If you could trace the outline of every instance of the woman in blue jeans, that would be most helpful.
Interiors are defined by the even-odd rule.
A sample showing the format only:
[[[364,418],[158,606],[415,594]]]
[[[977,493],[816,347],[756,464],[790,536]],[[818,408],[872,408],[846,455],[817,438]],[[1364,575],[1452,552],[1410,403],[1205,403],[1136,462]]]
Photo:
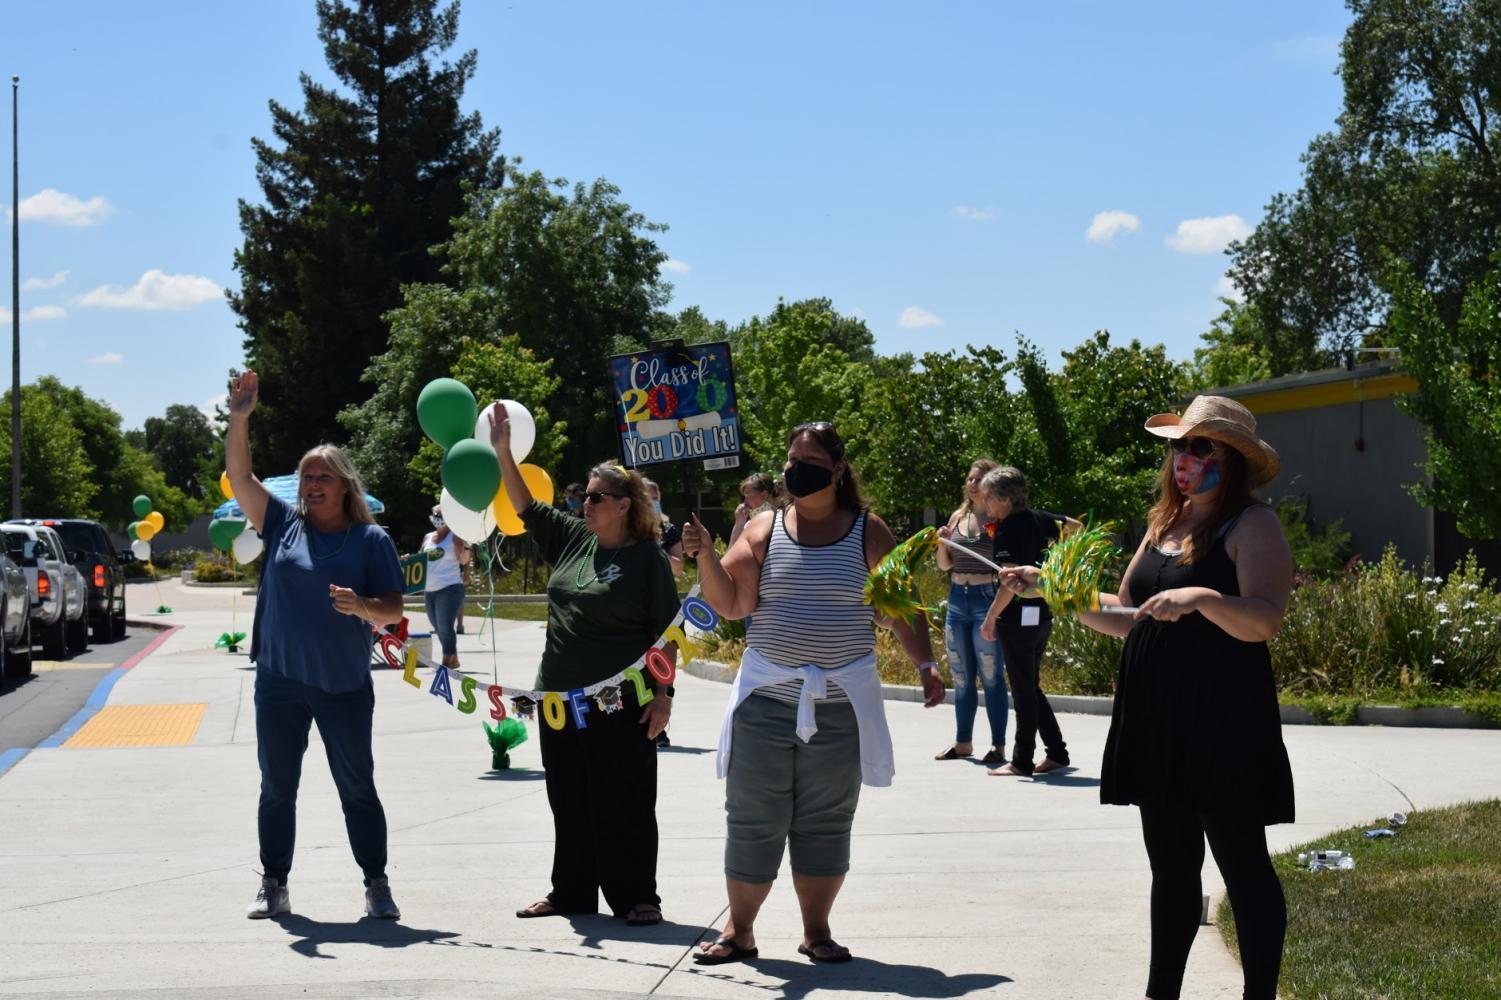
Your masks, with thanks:
[[[428,556],[424,601],[426,615],[439,639],[443,665],[454,671],[460,667],[456,646],[456,624],[461,621],[465,590],[463,582],[464,567],[470,562],[469,546],[446,526],[440,506],[432,507],[431,520],[434,529],[422,539],[422,549]]]
[[[247,422],[259,399],[257,374],[247,371],[230,385],[226,470],[239,506],[266,542],[249,653],[256,666],[254,702],[260,782],[258,832],[262,873],[260,889],[246,913],[249,918],[273,917],[291,912],[287,883],[294,855],[297,794],[311,726],[316,722],[340,800],[352,853],[364,876],[366,914],[374,918],[400,918],[387,878],[387,823],[375,786],[372,737],[374,697],[369,668],[373,628],[402,621],[404,578],[394,544],[371,515],[358,474],[341,449],[320,444],[302,456],[296,506],[272,496],[252,473]]]
[[[983,638],[980,628],[997,591],[994,570],[981,561],[943,544],[937,551],[938,566],[951,574],[944,635],[955,694],[956,734],[953,743],[934,756],[941,761],[973,756],[973,726],[978,707],[977,678],[984,690],[991,745],[982,761],[993,768],[1005,763],[1007,713],[1009,708],[1001,643]],[[963,504],[955,510],[939,534],[977,552],[986,553],[991,545],[983,530],[983,520],[977,510],[980,483],[985,473],[998,466],[995,461],[981,457],[969,468],[965,483]]]

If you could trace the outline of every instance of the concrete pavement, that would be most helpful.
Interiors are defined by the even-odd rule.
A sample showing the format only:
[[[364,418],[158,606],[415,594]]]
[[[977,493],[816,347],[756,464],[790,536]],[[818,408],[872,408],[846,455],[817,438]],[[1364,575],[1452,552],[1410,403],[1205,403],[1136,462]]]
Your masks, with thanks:
[[[391,880],[404,916],[399,923],[363,920],[361,886],[315,729],[304,770],[291,918],[253,923],[242,916],[257,887],[253,665],[212,645],[229,626],[230,594],[163,584],[178,631],[113,685],[108,706],[204,705],[182,746],[34,749],[0,778],[0,996],[356,997],[836,997],[1140,998],[1146,975],[1148,876],[1135,810],[1098,805],[1097,773],[1108,719],[1072,714],[1060,718],[1078,770],[1040,781],[989,778],[977,764],[930,760],[952,733],[952,708],[888,702],[899,767],[893,788],[864,790],[855,829],[853,870],[834,914],[835,934],[859,957],[847,966],[813,966],[795,953],[800,928],[789,879],[780,880],[757,926],[761,960],[703,970],[687,960],[691,947],[724,920],[722,787],[713,776],[713,753],[726,687],[680,674],[670,750],[660,754],[660,887],[667,923],[641,930],[607,918],[516,920],[511,911],[546,893],[552,830],[533,739],[512,754],[517,770],[493,775],[480,723],[382,669],[375,674],[377,778],[390,823]],[[1402,809],[1498,795],[1501,731],[1286,727],[1298,788],[1299,824],[1270,828],[1275,847]],[[1203,929],[1189,965],[1187,997],[1239,997],[1239,971],[1212,928]],[[502,683],[529,683],[543,641],[540,624],[498,622],[495,669]],[[474,618],[460,648],[467,671],[489,678],[491,632],[476,636]],[[248,631],[251,599],[236,597],[239,627]],[[1220,885],[1211,861],[1205,872],[1209,892]]]

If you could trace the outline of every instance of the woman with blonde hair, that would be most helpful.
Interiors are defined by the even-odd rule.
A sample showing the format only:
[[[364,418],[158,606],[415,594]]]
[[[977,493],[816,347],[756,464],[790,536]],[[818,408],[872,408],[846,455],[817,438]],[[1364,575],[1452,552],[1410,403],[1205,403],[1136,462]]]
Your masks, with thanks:
[[[945,616],[945,643],[954,684],[956,728],[954,742],[934,756],[940,761],[972,757],[973,724],[978,709],[977,682],[984,688],[986,714],[990,732],[990,746],[982,762],[993,768],[1006,763],[1006,731],[1009,702],[1003,670],[1004,657],[999,639],[982,636],[981,627],[997,593],[995,571],[984,562],[965,552],[940,544],[937,553],[937,564],[951,576]],[[963,501],[938,533],[968,549],[988,555],[990,540],[985,536],[980,485],[985,474],[998,466],[993,459],[979,458],[970,466],[965,481]]]
[[[589,470],[581,519],[534,500],[510,451],[510,419],[499,402],[490,410],[491,439],[499,458],[506,493],[550,569],[546,642],[535,685],[538,690],[569,691],[604,681],[639,659],[660,637],[679,611],[679,599],[666,555],[659,546],[661,520],[648,499],[642,475],[608,461]],[[658,841],[655,811],[657,772],[655,739],[669,724],[674,689],[651,682],[654,694],[643,706],[631,684],[620,691],[628,711],[590,712],[585,728],[569,722],[560,730],[540,726],[541,753],[555,833],[551,889],[545,897],[516,912],[521,918],[597,913],[601,893],[612,913],[633,925],[660,924],[662,915],[656,884]]]
[[[258,590],[250,655],[256,665],[255,710],[261,784],[258,824],[262,877],[260,890],[246,914],[255,919],[291,912],[287,881],[293,858],[296,800],[310,726],[316,721],[341,801],[352,851],[364,874],[366,913],[377,918],[399,918],[386,874],[387,832],[385,815],[375,787],[372,742],[374,693],[369,670],[372,628],[401,622],[404,578],[394,544],[372,517],[358,473],[340,448],[325,443],[308,451],[300,462],[297,505],[273,497],[252,472],[247,422],[258,401],[258,375],[246,371],[230,385],[226,470],[236,498],[249,523],[265,538],[265,557]]]
[[[1281,729],[1277,691],[1267,644],[1280,629],[1292,585],[1293,563],[1278,515],[1252,492],[1275,478],[1281,463],[1273,447],[1257,436],[1255,417],[1241,404],[1225,397],[1199,396],[1182,413],[1151,416],[1144,428],[1168,442],[1146,535],[1129,564],[1117,594],[1099,594],[1100,604],[1135,607],[1135,616],[1087,612],[1081,618],[1091,629],[1125,638],[1101,776],[1102,803],[1138,806],[1152,875],[1150,964],[1147,991],[1150,1000],[1176,1000],[1200,916],[1202,868],[1206,838],[1224,878],[1235,918],[1246,1000],[1274,1000],[1287,921],[1284,895],[1268,853],[1265,826],[1295,821],[1293,780]],[[1036,569],[1008,571],[1003,583],[1017,591],[1036,585]]]

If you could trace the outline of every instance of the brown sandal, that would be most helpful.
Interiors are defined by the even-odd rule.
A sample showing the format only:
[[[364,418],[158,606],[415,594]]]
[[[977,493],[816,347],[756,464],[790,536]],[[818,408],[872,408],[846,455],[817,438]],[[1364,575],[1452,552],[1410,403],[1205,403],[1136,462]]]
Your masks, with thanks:
[[[515,915],[519,918],[526,919],[556,916],[561,915],[561,911],[557,910],[548,899],[543,898],[525,908],[516,910]]]

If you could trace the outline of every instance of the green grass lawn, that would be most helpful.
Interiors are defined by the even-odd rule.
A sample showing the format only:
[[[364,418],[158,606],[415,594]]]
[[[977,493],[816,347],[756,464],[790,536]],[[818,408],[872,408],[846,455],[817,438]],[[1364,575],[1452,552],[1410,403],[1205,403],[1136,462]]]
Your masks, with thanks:
[[[1384,820],[1342,831],[1273,857],[1288,900],[1289,922],[1280,989],[1285,1000],[1420,1000],[1473,1000],[1501,996],[1501,799],[1409,814],[1409,823],[1395,839],[1370,841],[1363,836],[1364,829],[1385,825]],[[1357,862],[1354,870],[1311,873],[1296,866],[1297,852],[1331,847],[1352,853]],[[1236,949],[1233,917],[1227,901],[1219,911],[1219,927],[1232,951]]]
[[[548,604],[544,603],[498,603],[494,604],[493,617],[500,619],[523,621],[546,621]],[[484,617],[484,605],[477,603],[465,603],[464,612],[465,619],[479,619]],[[422,611],[422,605],[409,603],[406,607],[408,611]]]

